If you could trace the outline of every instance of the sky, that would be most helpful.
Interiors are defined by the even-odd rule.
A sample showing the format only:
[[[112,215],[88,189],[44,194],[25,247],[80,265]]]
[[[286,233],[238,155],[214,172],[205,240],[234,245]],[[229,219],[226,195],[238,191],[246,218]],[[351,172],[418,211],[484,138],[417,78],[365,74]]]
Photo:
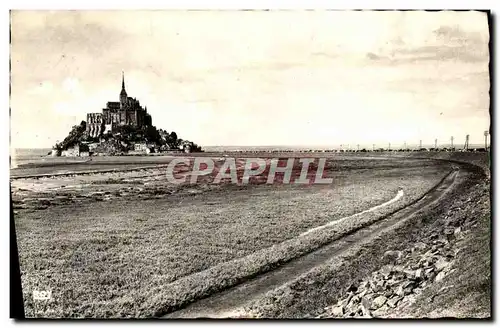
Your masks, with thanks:
[[[424,144],[447,143],[453,135],[456,144],[463,144],[466,134],[470,134],[470,143],[483,143],[485,130],[489,129],[489,34],[486,14],[478,12],[370,11],[287,11],[11,11],[11,146],[17,148],[48,148],[64,138],[73,126],[86,119],[86,112],[100,112],[107,102],[119,100],[122,71],[125,75],[127,93],[146,106],[155,126],[203,146],[228,145],[253,146],[276,145],[305,146],[352,144],[379,145],[417,144],[421,139]]]

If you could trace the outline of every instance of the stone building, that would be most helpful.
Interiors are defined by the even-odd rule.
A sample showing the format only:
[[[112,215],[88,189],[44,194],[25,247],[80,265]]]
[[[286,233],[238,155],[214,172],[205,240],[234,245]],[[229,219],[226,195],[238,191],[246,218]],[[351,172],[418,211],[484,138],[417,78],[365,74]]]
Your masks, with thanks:
[[[107,102],[106,108],[102,109],[102,113],[88,113],[86,131],[90,137],[98,137],[105,133],[115,131],[116,127],[128,125],[138,128],[152,125],[151,115],[147,113],[147,107],[142,107],[137,99],[128,96],[125,87],[124,75],[122,73],[122,87],[118,102],[111,101]]]

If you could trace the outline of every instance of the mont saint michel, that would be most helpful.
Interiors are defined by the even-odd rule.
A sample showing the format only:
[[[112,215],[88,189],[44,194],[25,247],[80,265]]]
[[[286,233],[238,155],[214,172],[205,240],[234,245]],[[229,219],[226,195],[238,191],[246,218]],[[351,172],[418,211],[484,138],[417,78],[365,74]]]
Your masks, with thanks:
[[[125,87],[125,79],[122,72],[122,86],[118,101],[109,101],[101,113],[87,113],[87,121],[86,132],[90,137],[97,138],[109,132],[114,133],[117,129],[117,127],[128,126],[140,129],[144,127],[148,127],[152,125],[151,115],[147,113],[147,107],[142,107],[140,103],[136,98],[128,97]]]
[[[198,152],[202,149],[193,142],[179,138],[175,132],[169,133],[152,125],[152,117],[148,112],[146,106],[142,106],[136,98],[128,96],[125,84],[125,75],[122,71],[121,90],[118,97],[119,101],[108,101],[105,108],[98,112],[86,113],[87,120],[80,123],[80,125],[74,126],[69,134],[61,143],[57,143],[53,148],[52,155],[57,156],[77,156],[133,154],[154,153],[169,151]]]

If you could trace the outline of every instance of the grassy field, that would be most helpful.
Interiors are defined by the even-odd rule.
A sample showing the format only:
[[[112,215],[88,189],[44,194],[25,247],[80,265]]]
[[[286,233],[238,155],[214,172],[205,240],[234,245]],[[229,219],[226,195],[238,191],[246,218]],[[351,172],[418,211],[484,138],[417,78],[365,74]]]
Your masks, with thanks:
[[[26,313],[30,317],[148,317],[214,290],[215,286],[224,287],[264,269],[267,263],[275,263],[306,252],[327,241],[331,236],[319,235],[302,241],[298,236],[309,229],[343,217],[357,213],[392,199],[401,187],[406,194],[396,205],[401,206],[417,198],[439,181],[449,170],[451,166],[430,161],[390,160],[350,160],[336,162],[330,169],[335,182],[331,185],[251,185],[247,186],[198,184],[194,186],[166,186],[159,172],[153,170],[119,176],[107,174],[87,178],[70,186],[55,178],[43,180],[36,189],[25,181],[18,181],[13,194],[17,207],[15,217]],[[32,290],[52,290],[52,300],[33,302]],[[36,207],[42,197],[51,205]],[[55,201],[63,197],[69,199],[68,203]],[[105,183],[111,179],[116,179],[121,183]],[[98,198],[88,194],[102,192]],[[348,222],[345,229],[350,228],[354,222]]]
[[[246,317],[296,318],[315,317],[319,314],[328,313],[321,318],[340,317],[326,311],[325,306],[335,304],[349,295],[350,286],[358,287],[363,279],[373,278],[387,262],[385,251],[400,251],[404,254],[411,254],[404,261],[417,259],[429,249],[416,248],[417,244],[435,247],[436,239],[448,240],[447,250],[456,257],[451,272],[440,281],[427,282],[423,289],[408,296],[407,302],[401,302],[396,308],[390,307],[373,316],[393,318],[433,318],[437,317],[468,318],[486,318],[491,316],[491,254],[490,235],[491,231],[490,184],[488,172],[484,175],[476,168],[470,168],[469,172],[461,171],[453,189],[445,195],[439,205],[418,213],[409,220],[364,246],[358,248],[353,247],[343,256],[333,259],[273,291],[246,307]],[[449,156],[462,162],[479,163],[481,167],[487,167],[486,153],[476,157],[462,156]],[[452,238],[444,232],[459,227],[462,232]],[[358,289],[355,293],[364,295],[365,291]],[[349,317],[349,311],[345,309],[344,317]],[[382,289],[381,294],[391,293],[387,290]],[[417,250],[422,250],[419,256]]]

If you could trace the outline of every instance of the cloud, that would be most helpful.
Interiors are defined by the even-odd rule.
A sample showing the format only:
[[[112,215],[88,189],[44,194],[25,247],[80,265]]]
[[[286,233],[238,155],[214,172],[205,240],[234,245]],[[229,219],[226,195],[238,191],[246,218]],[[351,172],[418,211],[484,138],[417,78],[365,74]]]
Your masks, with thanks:
[[[109,100],[117,100],[121,85],[121,71],[125,70],[127,92],[147,106],[157,127],[178,132],[181,137],[203,144],[255,144],[292,143],[315,144],[320,140],[331,143],[362,142],[367,124],[376,126],[366,138],[396,138],[404,133],[390,130],[390,126],[397,121],[402,130],[411,130],[416,123],[426,127],[436,111],[456,111],[462,127],[467,125],[467,115],[477,115],[473,108],[483,106],[473,99],[487,99],[488,81],[484,79],[458,80],[476,73],[487,74],[487,44],[488,36],[486,16],[473,13],[294,11],[261,12],[183,11],[129,11],[39,12],[12,12],[12,128],[24,136],[22,142],[33,144],[64,137],[70,127],[84,119],[87,112],[98,112]],[[437,121],[444,131],[452,129],[450,123]],[[40,128],[36,123],[42,120],[48,121],[50,128]]]
[[[366,55],[369,60],[386,64],[398,64],[413,63],[425,61],[456,61],[474,63],[486,63],[489,59],[488,38],[487,34],[474,31],[465,31],[458,26],[454,25],[450,26],[442,26],[430,32],[424,42],[418,45],[410,45],[404,42],[403,38],[400,35],[387,43],[388,47],[380,50],[380,53],[375,53],[369,52]]]
[[[454,25],[448,26],[444,25],[433,31],[433,33],[437,39],[444,43],[461,44],[469,44],[482,45],[488,42],[488,38],[486,33],[480,33],[476,31],[466,31],[462,29],[459,25]]]
[[[368,54],[367,52],[367,58],[369,58],[371,60],[379,60],[381,57],[373,53],[369,52]]]

